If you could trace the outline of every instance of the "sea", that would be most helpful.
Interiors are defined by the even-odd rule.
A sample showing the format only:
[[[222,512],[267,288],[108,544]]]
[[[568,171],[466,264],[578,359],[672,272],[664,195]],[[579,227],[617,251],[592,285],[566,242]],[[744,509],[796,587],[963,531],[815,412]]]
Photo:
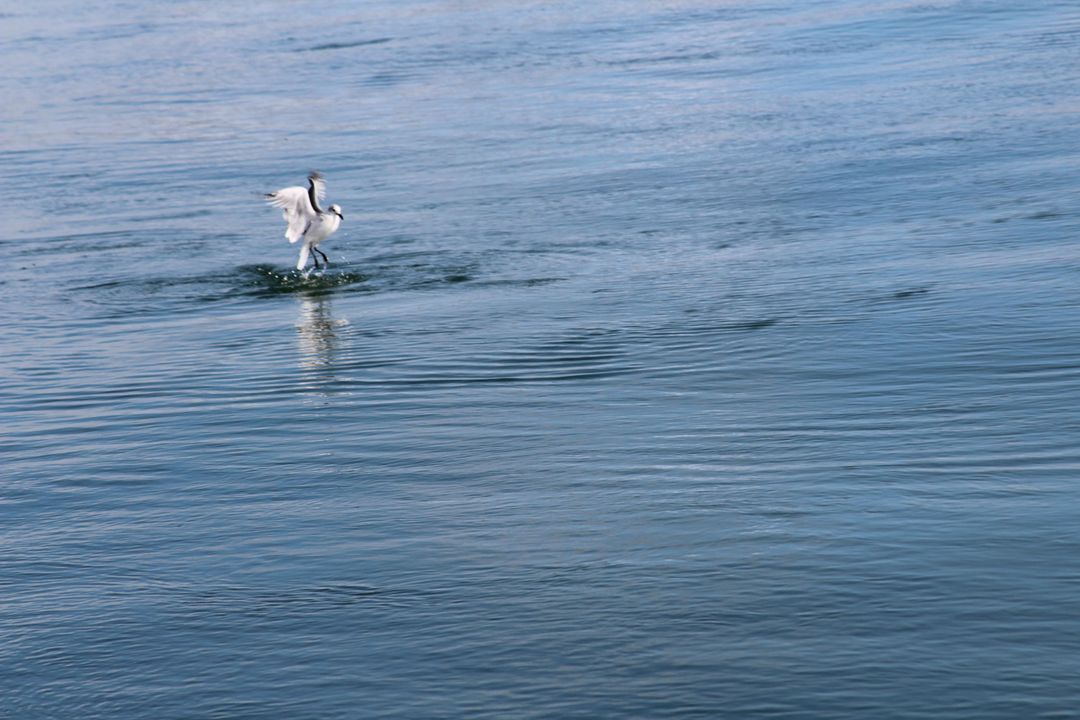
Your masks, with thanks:
[[[1059,719],[1080,717],[1080,5],[1073,0],[278,0],[52,1],[0,4],[0,305],[0,718],[15,720],[683,719]],[[324,244],[329,267],[302,273],[267,192],[299,184],[318,169],[345,221]]]

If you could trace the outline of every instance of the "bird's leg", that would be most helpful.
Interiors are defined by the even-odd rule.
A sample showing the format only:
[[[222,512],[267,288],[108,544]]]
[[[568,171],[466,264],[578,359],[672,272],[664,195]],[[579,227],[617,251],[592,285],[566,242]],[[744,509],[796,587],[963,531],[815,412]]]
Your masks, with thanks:
[[[323,252],[318,250],[315,246],[312,247],[313,253],[313,258],[315,253],[322,256],[325,265],[327,268],[329,264],[328,257]]]
[[[312,259],[314,266],[316,270],[320,269],[318,258],[316,251],[311,254]],[[314,246],[312,246],[312,250],[315,250]]]

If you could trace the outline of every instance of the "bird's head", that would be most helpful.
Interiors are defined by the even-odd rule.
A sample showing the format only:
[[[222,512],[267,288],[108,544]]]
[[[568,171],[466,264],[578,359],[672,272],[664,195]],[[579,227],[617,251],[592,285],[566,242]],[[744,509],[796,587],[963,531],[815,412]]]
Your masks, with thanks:
[[[343,220],[343,215],[340,206],[336,204],[332,204],[329,208],[330,211],[335,214],[341,219]]]

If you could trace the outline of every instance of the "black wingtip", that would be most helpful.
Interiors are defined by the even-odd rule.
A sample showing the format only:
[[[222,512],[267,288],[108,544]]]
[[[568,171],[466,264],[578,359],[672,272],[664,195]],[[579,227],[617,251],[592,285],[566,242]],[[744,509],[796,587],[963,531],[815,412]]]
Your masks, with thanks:
[[[308,178],[310,180],[319,180],[323,178],[323,176],[318,170],[313,170],[309,173]]]

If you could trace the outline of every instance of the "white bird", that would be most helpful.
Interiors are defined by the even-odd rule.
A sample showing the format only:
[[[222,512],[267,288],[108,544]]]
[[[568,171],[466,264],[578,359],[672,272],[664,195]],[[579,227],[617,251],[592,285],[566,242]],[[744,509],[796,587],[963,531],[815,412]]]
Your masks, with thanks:
[[[315,265],[315,269],[319,269],[318,255],[322,256],[324,263],[328,266],[328,258],[316,246],[337,230],[343,218],[341,208],[335,204],[330,205],[328,211],[322,211],[318,201],[325,200],[326,184],[320,173],[314,171],[308,175],[309,187],[293,186],[270,193],[265,196],[269,204],[283,210],[283,217],[287,224],[285,236],[292,244],[302,240],[302,244],[296,270],[304,270],[310,253]]]

